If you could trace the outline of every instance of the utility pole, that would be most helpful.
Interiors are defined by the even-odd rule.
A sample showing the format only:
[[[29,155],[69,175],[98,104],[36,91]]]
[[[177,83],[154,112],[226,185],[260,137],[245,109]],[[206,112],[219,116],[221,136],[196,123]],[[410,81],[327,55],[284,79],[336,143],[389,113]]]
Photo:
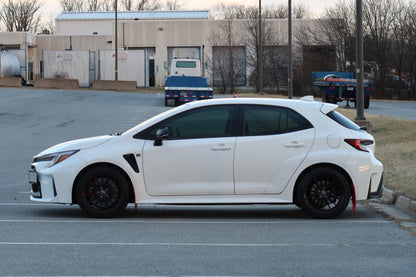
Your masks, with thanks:
[[[292,17],[291,0],[288,0],[288,98],[291,99],[293,98],[293,85],[292,80],[293,82],[292,74],[293,76],[292,63]]]
[[[115,79],[117,82],[118,78],[118,17],[117,4],[117,0],[115,0]]]
[[[356,81],[357,79],[356,94],[357,114],[356,121],[365,121],[366,119],[364,116],[364,85],[363,54],[363,40],[362,17],[362,0],[356,0]]]
[[[258,78],[259,83],[258,94],[263,94],[263,73],[262,54],[262,18],[261,13],[262,15],[261,8],[261,0],[259,0],[259,26],[258,30],[259,34],[259,40],[258,59],[258,70],[259,80]]]

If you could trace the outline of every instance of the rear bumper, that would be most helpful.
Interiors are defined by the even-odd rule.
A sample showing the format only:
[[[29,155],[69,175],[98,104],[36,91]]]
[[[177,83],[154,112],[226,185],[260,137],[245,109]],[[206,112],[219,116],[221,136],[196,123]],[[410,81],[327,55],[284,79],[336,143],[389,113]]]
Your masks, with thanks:
[[[381,177],[376,191],[371,192],[371,188],[372,186],[370,184],[370,190],[369,190],[367,199],[372,199],[379,198],[383,195],[382,194],[384,188],[383,183],[383,174]]]

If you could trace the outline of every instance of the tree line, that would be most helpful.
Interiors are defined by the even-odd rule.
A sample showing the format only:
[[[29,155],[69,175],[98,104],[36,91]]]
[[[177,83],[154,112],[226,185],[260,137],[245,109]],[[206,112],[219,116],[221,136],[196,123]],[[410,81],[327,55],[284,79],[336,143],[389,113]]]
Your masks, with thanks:
[[[366,77],[373,81],[375,86],[375,95],[379,97],[390,97],[395,96],[406,99],[416,97],[416,0],[363,0],[363,21],[364,57]],[[311,45],[315,44],[322,45],[336,45],[336,55],[337,69],[341,71],[354,71],[355,55],[355,0],[341,0],[332,8],[326,9],[314,28],[306,27],[296,30],[296,35],[300,44]]]
[[[53,33],[53,27],[51,23],[42,21],[42,15],[40,11],[44,4],[43,0],[3,0],[0,5],[0,24],[3,25],[2,29],[8,32],[31,32],[36,33],[40,32],[47,33]],[[178,10],[184,6],[184,0],[117,0],[117,10],[122,11],[162,10]],[[63,11],[83,12],[88,11],[115,11],[116,0],[60,0],[59,2]]]
[[[373,82],[375,87],[374,96],[387,98],[396,97],[403,99],[414,99],[416,95],[416,0],[363,0],[363,17],[364,57],[366,78]],[[355,0],[339,0],[333,8],[327,8],[314,25],[300,24],[293,31],[295,40],[293,77],[294,90],[297,95],[304,94],[303,80],[312,76],[303,76],[302,63],[303,47],[313,45],[333,45],[336,49],[336,71],[355,71]],[[224,53],[217,61],[212,60],[212,67],[214,74],[224,79],[222,91],[233,90],[241,72],[231,67],[238,67],[236,60],[237,45],[247,45],[247,65],[253,69],[252,73],[248,80],[249,84],[258,87],[259,48],[258,37],[258,8],[239,5],[218,5],[214,10],[215,14],[224,20],[223,27],[220,32],[216,32],[213,45],[227,45],[235,50],[229,52],[228,56]],[[268,19],[287,18],[287,6],[281,5],[273,8],[267,8],[262,12],[263,70],[265,87],[277,89],[287,86],[287,42],[280,37],[288,30],[275,30]],[[229,26],[235,23],[230,19],[246,19],[246,32],[237,36],[231,36],[226,34],[236,32]],[[303,18],[308,17],[309,13],[303,5],[297,5],[292,11],[292,18]],[[227,57],[229,61],[228,66],[223,66]]]
[[[389,97],[397,94],[402,98],[416,98],[416,0],[363,0],[364,52],[365,68],[367,75],[375,84],[377,97]],[[219,21],[221,26],[209,37],[218,55],[210,60],[212,71],[223,91],[232,91],[240,83],[245,82],[258,87],[259,48],[258,33],[258,6],[247,7],[237,4],[217,4],[211,11],[211,16]],[[314,26],[304,25],[293,30],[296,50],[294,52],[294,89],[296,94],[302,94],[302,80],[308,76],[302,76],[302,47],[310,45],[334,45],[336,49],[336,69],[340,71],[354,71],[355,55],[355,0],[339,0],[334,7],[327,8],[315,22]],[[275,30],[270,19],[286,19],[288,15],[287,5],[283,5],[264,7],[262,11],[262,28],[264,85],[277,90],[287,85],[287,43],[285,39],[287,30]],[[39,11],[43,4],[42,0],[5,0],[0,5],[0,21],[4,30],[9,32],[22,31],[37,32],[47,29],[41,22],[41,15]],[[178,10],[184,6],[185,0],[119,0],[117,9],[121,11],[146,10]],[[115,11],[115,0],[59,0],[63,11]],[[292,18],[297,19],[308,18],[312,15],[302,3],[293,7]],[[242,23],[237,19],[244,19],[244,32],[238,35],[234,25]],[[244,80],[245,73],[240,70],[242,62],[245,62],[249,73],[248,80]],[[242,44],[248,47],[242,48]]]

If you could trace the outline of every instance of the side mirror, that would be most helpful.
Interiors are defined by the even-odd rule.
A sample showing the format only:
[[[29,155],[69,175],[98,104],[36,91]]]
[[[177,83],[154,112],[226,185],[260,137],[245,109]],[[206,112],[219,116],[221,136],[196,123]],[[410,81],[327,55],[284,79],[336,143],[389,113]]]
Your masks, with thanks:
[[[167,127],[161,129],[158,129],[156,132],[156,138],[154,142],[154,146],[160,146],[164,145],[162,143],[163,140],[168,138],[169,136],[169,131]]]

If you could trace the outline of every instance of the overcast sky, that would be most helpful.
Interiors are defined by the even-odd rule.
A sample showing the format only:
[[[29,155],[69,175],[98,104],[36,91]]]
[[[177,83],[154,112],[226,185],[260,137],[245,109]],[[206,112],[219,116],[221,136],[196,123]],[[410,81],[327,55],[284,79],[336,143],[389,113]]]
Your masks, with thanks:
[[[258,0],[241,0],[239,1],[233,0],[183,0],[185,3],[184,9],[208,9],[213,6],[219,3],[236,3],[243,4],[247,6],[257,6],[259,2]],[[296,5],[302,3],[315,15],[319,15],[327,8],[332,6],[339,1],[334,0],[330,1],[326,0],[292,0],[292,5]],[[58,0],[43,0],[44,4],[42,11],[45,16],[49,16],[56,17],[62,10]],[[283,4],[287,5],[288,0],[262,0],[262,6],[278,5]]]

